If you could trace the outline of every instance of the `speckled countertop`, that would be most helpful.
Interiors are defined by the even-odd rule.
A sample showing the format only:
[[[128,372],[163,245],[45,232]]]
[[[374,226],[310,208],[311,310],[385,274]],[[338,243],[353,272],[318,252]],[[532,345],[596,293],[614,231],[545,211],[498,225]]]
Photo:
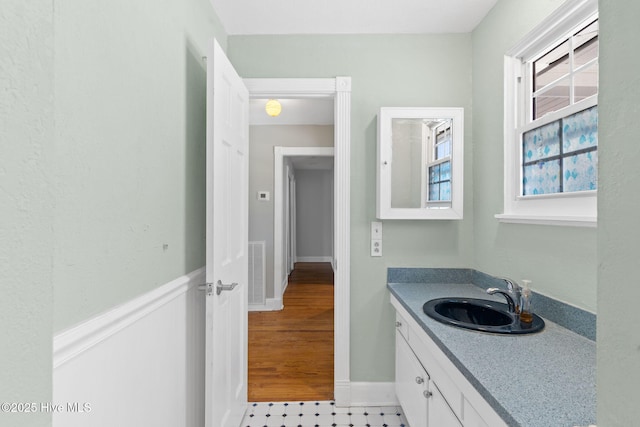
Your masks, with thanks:
[[[470,283],[389,283],[387,287],[424,330],[436,343],[509,426],[518,427],[569,427],[595,424],[596,414],[596,346],[594,342],[545,318],[546,328],[540,333],[516,336],[491,334],[467,330],[439,323],[423,313],[422,306],[428,300],[444,297],[470,297],[496,300],[503,303],[504,297],[487,295],[482,288]]]

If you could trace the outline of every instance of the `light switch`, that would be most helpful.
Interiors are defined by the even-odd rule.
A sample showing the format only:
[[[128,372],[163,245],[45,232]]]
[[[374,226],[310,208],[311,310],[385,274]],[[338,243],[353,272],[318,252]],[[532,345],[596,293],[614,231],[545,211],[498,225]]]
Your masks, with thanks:
[[[382,222],[373,221],[372,223],[371,221],[371,239],[382,239]]]

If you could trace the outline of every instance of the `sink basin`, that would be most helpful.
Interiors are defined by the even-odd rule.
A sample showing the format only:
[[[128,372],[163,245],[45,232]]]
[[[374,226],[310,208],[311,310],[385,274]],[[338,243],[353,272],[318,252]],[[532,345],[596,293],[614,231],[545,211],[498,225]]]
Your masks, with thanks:
[[[544,320],[533,313],[533,322],[526,324],[520,322],[519,317],[509,312],[508,305],[489,300],[470,298],[440,298],[426,302],[423,306],[424,313],[438,321],[452,326],[485,332],[503,334],[525,334],[537,332],[544,328]]]

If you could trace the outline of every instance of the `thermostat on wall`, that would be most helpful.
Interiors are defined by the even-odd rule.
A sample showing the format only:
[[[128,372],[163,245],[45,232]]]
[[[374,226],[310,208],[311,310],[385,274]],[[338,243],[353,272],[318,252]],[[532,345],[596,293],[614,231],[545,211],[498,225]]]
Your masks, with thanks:
[[[270,193],[267,191],[259,191],[257,194],[257,199],[260,201],[269,201],[270,199]]]

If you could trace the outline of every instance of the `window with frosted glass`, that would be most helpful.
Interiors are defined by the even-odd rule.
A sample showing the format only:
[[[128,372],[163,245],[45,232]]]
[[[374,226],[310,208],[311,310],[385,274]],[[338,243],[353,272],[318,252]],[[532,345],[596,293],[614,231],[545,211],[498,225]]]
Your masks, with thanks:
[[[522,195],[525,196],[597,190],[597,176],[598,114],[597,105],[561,119],[552,122],[526,132],[522,136]]]

